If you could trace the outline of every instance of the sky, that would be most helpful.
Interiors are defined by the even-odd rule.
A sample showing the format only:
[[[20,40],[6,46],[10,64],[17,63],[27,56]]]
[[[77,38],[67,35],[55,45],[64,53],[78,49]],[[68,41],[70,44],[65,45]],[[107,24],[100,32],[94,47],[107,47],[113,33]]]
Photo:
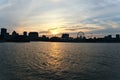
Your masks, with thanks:
[[[0,0],[0,28],[7,28],[9,32],[13,32],[11,31],[15,30],[20,33],[21,33],[24,31],[28,31],[28,32],[32,31],[36,31],[40,33],[41,34],[53,34],[70,33],[75,35],[77,32],[81,31],[86,33],[87,34],[92,33],[96,35],[113,34],[120,34],[120,9],[119,11],[120,5],[120,0]]]

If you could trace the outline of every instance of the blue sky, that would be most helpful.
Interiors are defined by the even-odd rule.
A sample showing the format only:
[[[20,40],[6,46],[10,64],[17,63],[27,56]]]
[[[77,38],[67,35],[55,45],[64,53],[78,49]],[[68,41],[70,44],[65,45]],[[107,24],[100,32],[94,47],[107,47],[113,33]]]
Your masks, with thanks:
[[[44,34],[50,33],[50,31],[55,30],[59,32],[57,33],[75,33],[81,31],[88,33],[101,34],[113,34],[120,33],[120,9],[119,11],[120,5],[120,0],[0,0],[0,27],[3,27],[8,28],[9,32],[10,32],[13,30],[15,30],[19,32],[20,33],[23,31],[36,31],[40,32]]]

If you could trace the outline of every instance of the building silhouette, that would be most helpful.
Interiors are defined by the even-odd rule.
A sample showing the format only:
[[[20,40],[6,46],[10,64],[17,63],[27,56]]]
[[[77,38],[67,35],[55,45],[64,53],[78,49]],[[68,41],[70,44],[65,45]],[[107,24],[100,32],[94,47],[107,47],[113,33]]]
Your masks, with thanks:
[[[69,34],[65,33],[64,35],[63,33],[61,38],[69,38]]]
[[[120,35],[118,34],[116,34],[116,39],[119,39],[120,37]]]
[[[38,40],[39,35],[38,32],[30,32],[28,36],[29,36],[30,40],[34,41]]]
[[[60,36],[62,37],[59,37],[55,36],[50,38],[45,35],[44,35],[40,37],[39,36],[38,32],[31,32],[27,33],[25,30],[22,35],[20,35],[15,31],[13,31],[11,35],[8,33],[7,34],[7,29],[5,28],[1,28],[0,41],[1,42],[23,42],[38,41],[43,41],[58,42],[78,42],[85,43],[83,42],[87,43],[85,42],[99,43],[97,42],[102,43],[112,43],[112,42],[116,43],[120,43],[120,34],[116,34],[116,37],[112,37],[112,35],[108,35],[103,37],[104,38],[95,38],[97,37],[91,38],[87,38],[82,34],[84,33],[79,32],[79,35],[75,38],[70,37],[68,33],[65,33]],[[81,37],[78,37],[79,36]]]
[[[13,31],[12,34],[12,38],[17,38],[19,34],[15,31]]]
[[[1,28],[1,37],[4,38],[5,38],[5,37],[7,34],[7,29],[3,28]]]
[[[25,30],[23,33],[24,38],[25,37],[27,37],[27,32]]]

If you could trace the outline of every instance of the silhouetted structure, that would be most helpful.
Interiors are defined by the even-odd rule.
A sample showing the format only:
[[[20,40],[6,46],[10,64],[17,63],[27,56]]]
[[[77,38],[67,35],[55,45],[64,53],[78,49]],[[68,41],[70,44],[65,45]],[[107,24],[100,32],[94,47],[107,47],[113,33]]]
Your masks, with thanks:
[[[4,38],[5,38],[5,37],[7,33],[7,29],[3,28],[1,28],[1,37]]]
[[[25,30],[23,33],[24,38],[25,37],[27,37],[27,32]]]
[[[40,38],[38,32],[29,32],[29,33],[28,35],[26,31],[23,32],[23,35],[19,35],[16,31],[13,31],[11,35],[8,33],[7,34],[7,29],[3,28],[1,28],[0,42],[23,42],[38,41],[43,41],[58,42],[86,42],[84,43],[88,42],[99,43],[97,42],[102,43],[110,43],[115,42],[113,43],[117,42],[115,43],[119,42],[120,44],[120,35],[118,34],[117,33],[115,38],[112,37],[112,35],[108,35],[103,37],[104,38],[95,38],[97,37],[92,38],[92,37],[90,38],[86,38],[84,32],[78,32],[77,34],[77,38],[74,38],[70,37],[68,33],[62,34],[62,36],[60,37],[55,37],[57,36],[53,37],[50,38],[45,35],[44,35],[41,37]]]
[[[84,32],[81,32],[81,31],[77,33],[77,38],[81,38],[80,39],[84,38],[84,34],[85,36]]]
[[[13,39],[18,37],[18,33],[15,31],[12,32],[12,37]]]
[[[66,34],[62,34],[62,38],[69,38],[69,34],[65,33]]]
[[[120,35],[118,34],[116,34],[116,39],[119,39],[120,37]]]
[[[39,32],[30,32],[29,35],[30,40],[33,41],[37,41],[39,36],[38,33]]]

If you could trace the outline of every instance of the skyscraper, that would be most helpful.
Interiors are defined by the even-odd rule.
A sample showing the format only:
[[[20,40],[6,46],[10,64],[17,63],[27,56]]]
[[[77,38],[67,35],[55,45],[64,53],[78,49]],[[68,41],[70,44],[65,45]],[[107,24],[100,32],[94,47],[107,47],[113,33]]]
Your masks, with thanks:
[[[5,37],[7,33],[7,29],[3,28],[1,28],[1,37],[4,38],[5,38]]]

